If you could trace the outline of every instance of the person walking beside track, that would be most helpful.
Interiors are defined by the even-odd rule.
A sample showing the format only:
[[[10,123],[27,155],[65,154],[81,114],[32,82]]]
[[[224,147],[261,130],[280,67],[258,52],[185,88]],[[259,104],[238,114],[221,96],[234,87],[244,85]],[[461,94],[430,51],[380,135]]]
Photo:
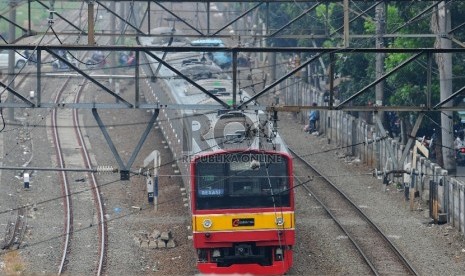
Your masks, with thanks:
[[[309,115],[309,125],[308,132],[312,134],[313,133],[317,131],[317,124],[319,120],[319,110],[312,110]],[[311,105],[313,106],[317,106],[317,103],[315,102]]]

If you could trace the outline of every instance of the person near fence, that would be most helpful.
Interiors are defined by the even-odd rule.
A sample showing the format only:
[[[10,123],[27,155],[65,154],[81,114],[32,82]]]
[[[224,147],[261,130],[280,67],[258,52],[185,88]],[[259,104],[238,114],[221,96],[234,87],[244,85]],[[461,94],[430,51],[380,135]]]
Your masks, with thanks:
[[[312,110],[309,115],[309,127],[308,129],[309,133],[313,133],[317,131],[317,125],[319,121],[319,115],[320,117],[319,110]],[[312,105],[313,107],[317,106],[317,104],[315,101]]]

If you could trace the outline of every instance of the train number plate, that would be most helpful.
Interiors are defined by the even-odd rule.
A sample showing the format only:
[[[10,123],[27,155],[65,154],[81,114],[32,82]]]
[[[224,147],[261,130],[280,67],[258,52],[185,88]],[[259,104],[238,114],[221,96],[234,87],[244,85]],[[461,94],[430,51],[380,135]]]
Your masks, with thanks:
[[[233,218],[232,221],[232,226],[235,227],[252,226],[254,226],[254,218]]]

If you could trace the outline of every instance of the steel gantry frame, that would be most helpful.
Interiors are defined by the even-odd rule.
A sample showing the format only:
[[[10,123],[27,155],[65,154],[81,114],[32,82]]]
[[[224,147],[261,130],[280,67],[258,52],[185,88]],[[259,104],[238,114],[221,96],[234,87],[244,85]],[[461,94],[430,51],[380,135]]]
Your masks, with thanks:
[[[421,112],[432,111],[442,111],[446,110],[453,111],[463,110],[463,107],[455,106],[443,106],[454,98],[464,93],[465,87],[460,88],[449,97],[439,103],[432,105],[430,95],[426,96],[427,101],[419,106],[360,106],[348,105],[355,99],[379,83],[398,71],[407,64],[421,57],[426,55],[428,60],[432,59],[432,54],[443,53],[465,53],[465,48],[441,49],[429,48],[415,49],[385,48],[381,49],[367,48],[363,49],[357,48],[312,48],[290,47],[270,47],[265,49],[254,47],[219,47],[215,48],[207,47],[163,46],[105,46],[69,45],[37,46],[14,44],[0,45],[0,50],[4,49],[20,51],[28,49],[36,51],[39,58],[42,52],[47,52],[70,67],[75,72],[71,75],[84,77],[115,98],[116,103],[55,103],[42,101],[41,92],[41,60],[37,62],[36,72],[37,80],[37,96],[33,102],[25,97],[30,91],[20,91],[10,88],[8,84],[0,81],[0,86],[12,93],[21,102],[0,102],[0,108],[71,108],[90,109],[94,108],[107,109],[111,108],[128,109],[153,109],[157,108],[176,109],[182,108],[191,109],[218,109],[218,105],[180,105],[165,103],[144,104],[140,103],[140,94],[135,94],[132,102],[117,94],[117,92],[103,84],[99,79],[87,73],[56,53],[57,50],[78,51],[86,52],[95,50],[110,51],[133,51],[138,55],[147,54],[190,83],[196,86],[204,93],[219,103],[223,108],[232,109],[243,109],[266,110],[271,108],[275,111],[284,111],[297,112],[303,110],[316,108],[311,106],[275,106],[270,107],[257,105],[250,106],[249,104],[268,92],[274,87],[321,57],[327,55],[339,54],[376,53],[404,53],[412,55],[393,69],[355,93],[347,99],[336,105],[332,101],[328,106],[316,107],[320,109],[355,111],[417,111]],[[234,57],[241,53],[305,53],[313,55],[308,60],[302,61],[300,65],[264,88],[249,99],[241,103],[228,104],[197,84],[192,79],[178,71],[167,62],[156,56],[151,52],[216,52],[214,51],[230,52]],[[137,91],[141,77],[139,72],[135,72],[134,77]],[[432,63],[428,61],[427,74],[431,75]],[[334,91],[329,88],[330,98],[334,98]],[[237,75],[233,73],[233,82],[237,82]],[[427,91],[432,93],[428,86]],[[108,74],[102,77],[110,77]]]
[[[315,108],[311,106],[291,106],[275,105],[271,106],[249,105],[255,100],[269,92],[274,87],[304,68],[322,57],[329,56],[329,72],[334,72],[334,54],[370,53],[374,54],[399,53],[409,53],[410,57],[390,71],[379,76],[368,85],[340,103],[334,104],[334,77],[332,73],[328,76],[329,84],[329,104],[318,109],[333,109],[351,111],[418,111],[423,113],[427,111],[447,111],[461,110],[461,108],[447,105],[450,101],[464,93],[464,86],[445,99],[435,105],[431,103],[431,87],[432,55],[440,53],[465,53],[464,43],[454,37],[454,32],[462,28],[465,23],[454,26],[447,33],[439,35],[449,39],[461,48],[440,49],[430,48],[417,49],[363,48],[350,47],[350,40],[372,38],[374,35],[358,34],[351,34],[349,24],[386,2],[402,2],[402,0],[373,1],[373,5],[362,11],[356,11],[350,8],[350,3],[367,1],[331,0],[312,1],[296,0],[254,1],[242,0],[198,1],[191,0],[179,1],[172,0],[162,1],[147,0],[111,1],[117,3],[145,3],[145,10],[140,21],[126,19],[108,5],[108,1],[86,0],[89,18],[93,18],[95,3],[128,26],[124,33],[95,33],[93,21],[89,21],[88,29],[84,30],[54,10],[54,0],[50,1],[50,7],[39,0],[28,0],[28,28],[22,27],[0,14],[0,20],[5,20],[23,32],[22,36],[7,45],[0,45],[0,50],[5,49],[18,51],[27,49],[37,51],[38,65],[36,70],[37,82],[37,96],[34,101],[27,99],[25,91],[17,91],[8,84],[0,81],[0,86],[21,102],[0,102],[0,108],[70,108],[91,109],[105,135],[105,126],[98,116],[97,109],[102,108],[135,109],[152,109],[157,111],[161,108],[186,109],[216,109],[220,107],[230,109],[246,109],[276,111],[298,111]],[[170,14],[173,18],[191,30],[189,37],[209,37],[230,38],[231,34],[225,32],[228,28],[254,11],[264,6],[266,13],[265,24],[267,33],[257,34],[242,33],[238,39],[299,38],[338,38],[344,41],[343,47],[334,48],[314,47],[310,48],[294,47],[250,47],[242,45],[215,48],[201,47],[153,47],[139,46],[95,45],[95,36],[126,36],[130,37],[161,36],[151,33],[152,9],[155,6]],[[217,51],[230,52],[234,58],[232,66],[233,92],[233,103],[228,104],[198,85],[192,80],[152,53],[152,51],[175,52],[210,52]],[[145,104],[140,103],[139,86],[140,77],[139,66],[141,54],[147,54],[215,100],[220,105],[177,105],[166,103]],[[137,68],[134,73],[136,87],[133,101],[120,96],[117,92],[103,84],[99,79],[88,74],[54,52],[59,49],[69,51],[91,51],[95,50],[114,51],[135,51],[137,58]],[[58,104],[41,101],[41,80],[42,74],[40,57],[45,51],[68,66],[79,76],[90,81],[115,98],[116,103],[62,103]],[[426,102],[416,107],[373,105],[375,106],[354,106],[353,101],[405,66],[426,55],[428,62],[427,73],[428,77]],[[271,83],[255,94],[252,98],[240,103],[236,103],[237,85],[237,58],[240,53],[306,53],[310,57],[288,73],[278,79],[274,77]],[[304,35],[283,34],[284,30],[319,6],[330,3],[336,3],[344,7],[344,24],[331,33],[323,35],[312,34]],[[313,4],[309,8],[303,9],[301,13],[284,25],[274,30],[268,28],[268,17],[270,4],[286,2]],[[35,30],[31,28],[31,2],[36,2],[50,11],[49,23],[53,24],[53,14],[72,27],[74,31],[60,32]],[[180,2],[202,3],[206,5],[207,26],[205,31],[192,25],[180,15],[166,7],[163,3],[178,3]],[[212,3],[250,3],[251,5],[230,21],[216,29],[211,26],[211,7]],[[87,36],[89,45],[41,45],[21,44],[22,39],[37,35],[58,35],[56,34]],[[382,34],[382,38],[399,37],[437,38],[439,34],[400,34],[396,32],[443,4],[446,5],[455,1],[422,1],[431,3],[421,12],[388,34]],[[119,157],[117,152],[112,150],[122,169],[127,172],[127,168]],[[111,148],[112,144],[110,137],[105,136]],[[379,127],[383,132],[383,126],[379,123]],[[70,2],[83,2],[76,0],[71,0]],[[140,141],[146,140],[144,135]],[[148,22],[145,27],[143,21]],[[155,114],[152,119],[157,119]]]
[[[309,34],[311,38],[345,38],[344,47],[330,49],[326,48],[268,47],[264,48],[246,47],[240,45],[216,49],[226,52],[230,52],[234,58],[240,53],[310,53],[319,57],[329,55],[334,58],[334,53],[347,54],[360,52],[365,53],[413,53],[414,55],[392,70],[377,79],[336,106],[332,102],[326,107],[321,108],[357,111],[381,111],[385,110],[400,111],[416,111],[459,110],[459,107],[444,107],[444,105],[464,92],[464,87],[455,92],[449,97],[432,107],[430,102],[418,107],[386,106],[357,106],[349,105],[352,101],[399,70],[405,65],[415,60],[422,55],[428,55],[429,60],[434,53],[449,53],[462,52],[463,44],[453,36],[454,31],[461,29],[465,23],[454,27],[445,35],[461,47],[457,49],[396,49],[377,49],[350,48],[348,43],[350,39],[373,37],[372,35],[350,34],[349,24],[364,16],[378,6],[387,2],[403,2],[399,0],[374,1],[373,5],[362,11],[358,11],[350,8],[350,3],[365,2],[367,1],[331,0],[314,1],[292,0],[257,1],[243,0],[196,1],[192,0],[180,1],[171,0],[159,1],[150,0],[110,1],[116,3],[128,3],[132,6],[136,3],[142,3],[141,7],[143,15],[139,22],[125,18],[110,6],[108,1],[86,0],[88,11],[88,15],[92,15],[96,4],[123,22],[129,28],[123,33],[94,33],[94,24],[89,23],[87,31],[70,21],[54,9],[55,0],[50,1],[50,6],[39,0],[28,0],[28,28],[23,28],[0,14],[0,19],[4,19],[13,24],[23,32],[23,36],[15,40],[14,45],[0,45],[0,49],[31,50],[36,50],[39,56],[44,50],[62,62],[68,65],[76,73],[92,82],[118,100],[117,104],[98,103],[88,104],[66,104],[61,108],[156,108],[161,106],[165,108],[180,108],[163,103],[154,105],[139,104],[139,95],[134,99],[134,103],[130,103],[96,79],[53,52],[56,48],[53,44],[46,47],[39,45],[21,44],[21,40],[32,35],[48,34],[52,35],[63,34],[71,35],[88,36],[89,45],[76,47],[72,45],[59,45],[59,49],[66,50],[73,50],[92,51],[96,49],[110,51],[134,51],[138,54],[145,53],[151,56],[193,85],[197,86],[194,81],[178,72],[167,63],[149,52],[153,50],[159,50],[168,52],[185,51],[194,51],[211,52],[211,49],[199,47],[184,48],[180,47],[159,48],[153,47],[135,47],[95,45],[95,36],[159,36],[159,34],[151,34],[152,11],[155,6],[170,14],[177,21],[182,23],[194,33],[187,34],[191,37],[231,37],[230,33],[224,34],[225,30],[236,22],[261,6],[265,6],[266,15],[269,13],[270,4],[291,2],[298,3],[309,3],[311,6],[284,25],[275,30],[267,30],[267,33],[253,34],[254,38],[291,37],[297,37],[283,35],[282,32],[295,22],[319,6],[331,3],[336,3],[344,7],[344,24],[328,35],[319,35]],[[44,32],[31,29],[31,5],[36,2],[50,12],[50,25],[54,22],[54,15],[71,26],[74,31],[69,31],[62,33],[57,33],[49,28]],[[164,5],[166,3],[180,3],[180,2],[205,4],[207,11],[207,21],[206,32],[194,26],[181,16]],[[237,16],[215,30],[211,25],[211,6],[215,3],[251,3],[252,6],[243,11]],[[18,92],[2,82],[0,85],[22,101],[20,103],[1,102],[0,107],[12,107],[47,108],[54,107],[56,104],[41,101],[40,94],[41,73],[40,60],[37,69],[37,91],[38,95],[35,104],[25,98],[25,92]],[[303,62],[292,71],[266,87],[252,98],[241,104],[234,103],[229,106],[201,87],[198,88],[226,108],[246,108],[249,103],[270,91],[275,86],[304,68],[317,58],[313,57]],[[403,36],[396,32],[423,16],[439,5],[441,1],[422,1],[432,3],[415,16],[395,29],[389,34],[382,34],[385,38]],[[273,110],[284,111],[295,111],[312,108],[308,106],[273,106]],[[334,81],[333,76],[328,76],[330,99],[334,98]],[[408,34],[407,37],[437,37],[437,34]],[[231,73],[235,85],[237,80],[236,69]],[[237,59],[233,59],[233,68],[237,68]],[[187,105],[186,108],[210,108]],[[235,86],[233,99],[236,99],[237,86]],[[142,29],[145,20],[147,32]],[[444,4],[453,3],[453,0],[447,0]],[[72,0],[66,2],[84,2],[77,0]],[[243,33],[242,38],[247,37],[248,33]],[[268,109],[255,106],[254,109]],[[301,34],[299,37],[310,37]],[[328,66],[334,66],[331,61]],[[136,75],[136,81],[141,77]]]

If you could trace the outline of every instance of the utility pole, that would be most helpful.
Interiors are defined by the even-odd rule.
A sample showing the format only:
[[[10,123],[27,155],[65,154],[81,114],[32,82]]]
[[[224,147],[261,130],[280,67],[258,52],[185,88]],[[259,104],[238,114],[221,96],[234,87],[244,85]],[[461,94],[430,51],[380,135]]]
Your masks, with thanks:
[[[95,45],[95,37],[94,14],[94,2],[95,1],[91,0],[89,1],[88,2],[88,45],[93,46]]]
[[[274,52],[268,54],[268,60],[269,64],[267,65],[271,66],[270,72],[271,82],[272,83],[277,79],[276,64],[277,60],[276,53]],[[266,2],[266,17],[265,19],[266,35],[269,35],[270,31],[270,17],[269,19],[270,11],[269,2]],[[275,46],[274,43],[270,45],[273,47]]]
[[[126,19],[129,19],[127,15],[126,6],[129,3],[124,2],[120,2],[119,4],[120,12],[120,16],[121,16]],[[125,21],[121,20],[120,21],[120,33],[125,35],[125,31],[127,24]],[[122,35],[119,38],[119,44],[124,45],[125,45],[125,37],[126,36]],[[111,17],[116,20],[116,18],[115,16]],[[116,10],[116,6],[114,10],[115,12]],[[114,3],[113,0],[112,3]],[[112,27],[113,29],[113,26]]]
[[[349,0],[345,0],[343,1],[344,17],[344,47],[349,47],[349,37],[350,33],[349,28]]]
[[[452,111],[441,111],[441,129],[442,147],[443,167],[447,170],[455,170],[456,166],[454,158],[453,141],[454,141]],[[438,6],[436,12],[431,20],[432,28],[437,35],[436,46],[442,49],[448,49],[452,48],[452,42],[447,36],[447,35],[451,29],[451,16],[449,8],[443,0]],[[441,102],[452,95],[452,53],[438,53],[436,56],[436,62],[438,66],[440,77],[440,96]],[[447,102],[443,107],[448,107],[452,106],[452,101]]]
[[[375,10],[376,22],[376,49],[380,49],[385,48],[384,42],[385,26],[386,19],[385,14],[385,5],[386,5],[384,1],[379,1],[382,2],[377,5]],[[384,73],[384,69],[385,53],[376,53],[376,79],[380,79]],[[382,81],[375,86],[375,95],[376,105],[383,106],[384,102],[384,81]],[[385,116],[384,112],[378,112],[379,119],[384,123]]]
[[[15,57],[15,53],[14,49],[9,51],[8,68],[8,83],[10,88],[13,89],[15,88],[15,82],[14,84],[15,76],[15,64],[16,62]],[[10,5],[9,20],[12,22],[16,22],[16,10],[17,0],[10,0],[9,5]],[[10,44],[15,42],[16,36],[15,32],[16,30],[14,24],[9,24],[9,30],[8,39]],[[12,106],[8,111],[8,116],[9,120],[14,121],[15,117],[14,116],[14,109]],[[14,93],[8,92],[7,102],[12,103],[14,102]]]

